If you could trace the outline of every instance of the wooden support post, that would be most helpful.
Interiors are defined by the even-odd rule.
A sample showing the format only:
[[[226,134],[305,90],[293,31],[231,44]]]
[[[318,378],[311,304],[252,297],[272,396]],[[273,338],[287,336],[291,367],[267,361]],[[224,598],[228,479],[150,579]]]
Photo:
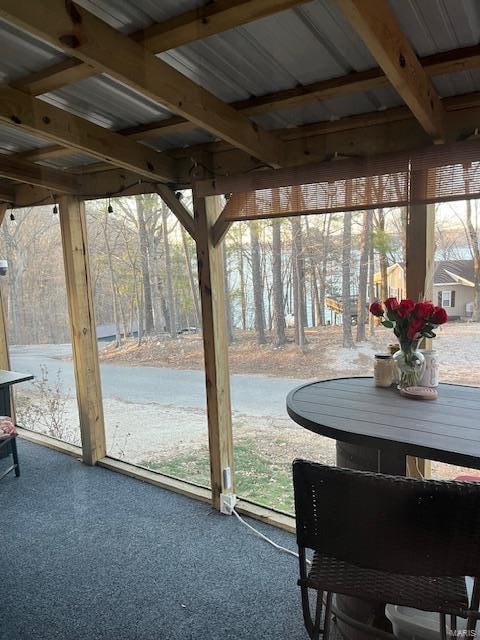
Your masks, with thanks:
[[[435,205],[415,203],[420,199],[424,198],[426,179],[426,173],[419,171],[412,171],[410,177],[410,204],[407,211],[406,238],[406,296],[416,301],[423,299],[431,300],[433,292],[434,258],[435,250]],[[431,472],[431,461],[407,456],[407,474],[414,477],[429,477]],[[431,341],[427,340],[425,346],[431,348]]]
[[[59,201],[59,208],[67,294],[71,329],[72,343],[83,455],[83,462],[93,465],[106,456],[106,451],[103,410],[96,333],[96,327],[91,286],[84,203],[73,196],[62,196]]]
[[[233,450],[227,330],[222,245],[213,246],[211,230],[220,213],[219,196],[205,198],[197,197],[194,189],[194,211],[196,226],[197,255],[202,314],[206,384],[212,496],[212,504],[215,509],[220,509],[220,493],[231,493],[233,489]],[[230,477],[231,486],[225,485]]]
[[[6,370],[10,370],[10,362],[8,342],[7,321],[5,310],[3,286],[0,285],[0,369]],[[10,386],[10,394],[11,418],[15,424],[15,411],[14,396],[12,388]],[[0,203],[0,226],[3,224],[8,206],[6,203]]]

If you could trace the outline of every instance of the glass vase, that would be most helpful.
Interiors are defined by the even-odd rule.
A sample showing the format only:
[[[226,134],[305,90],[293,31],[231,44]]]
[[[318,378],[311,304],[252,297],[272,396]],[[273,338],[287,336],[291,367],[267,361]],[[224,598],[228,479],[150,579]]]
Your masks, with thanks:
[[[400,343],[400,349],[392,356],[399,370],[399,382],[398,387],[403,388],[417,385],[424,371],[425,361],[424,355],[418,349],[418,341],[406,341]]]

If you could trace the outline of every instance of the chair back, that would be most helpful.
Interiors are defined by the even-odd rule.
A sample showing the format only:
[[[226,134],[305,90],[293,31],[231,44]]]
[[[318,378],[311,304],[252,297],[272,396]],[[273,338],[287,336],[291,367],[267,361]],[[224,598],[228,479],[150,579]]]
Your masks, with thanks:
[[[330,556],[362,567],[396,573],[423,576],[480,576],[480,483],[422,480],[331,467],[303,460],[294,460],[293,467],[297,536],[300,549],[309,548]]]

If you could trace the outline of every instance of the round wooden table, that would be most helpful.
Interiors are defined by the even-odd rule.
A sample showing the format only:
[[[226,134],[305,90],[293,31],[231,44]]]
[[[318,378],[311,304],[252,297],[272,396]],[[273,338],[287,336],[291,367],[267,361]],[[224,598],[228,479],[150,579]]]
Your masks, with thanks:
[[[291,391],[287,397],[287,410],[290,417],[301,426],[337,441],[337,466],[396,475],[406,475],[406,456],[413,456],[471,468],[480,469],[480,388],[446,384],[439,385],[438,399],[429,401],[413,400],[400,396],[396,389],[375,387],[372,377],[335,379],[305,384]],[[376,617],[382,627],[384,622],[384,604],[369,603],[355,598],[340,596],[336,601],[337,609],[360,623]],[[370,637],[340,623],[343,632],[350,640]]]
[[[480,469],[480,388],[459,385],[441,384],[438,389],[438,399],[429,401],[413,400],[400,396],[396,389],[375,387],[372,377],[334,379],[306,384],[291,391],[287,398],[287,412],[293,420],[307,429],[355,447],[375,451],[376,471],[405,476],[407,455],[443,462],[464,467]]]

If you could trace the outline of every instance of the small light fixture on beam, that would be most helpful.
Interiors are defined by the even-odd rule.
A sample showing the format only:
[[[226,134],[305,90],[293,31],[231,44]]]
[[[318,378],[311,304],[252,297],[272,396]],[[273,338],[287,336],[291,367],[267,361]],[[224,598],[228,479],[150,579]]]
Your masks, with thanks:
[[[108,200],[108,204],[107,211],[110,215],[111,214],[113,213],[113,208],[111,204],[111,200],[109,196]]]
[[[58,213],[58,208],[57,204],[54,204],[53,209],[52,211],[54,215],[57,215]]]
[[[10,219],[11,221],[15,221],[15,216],[13,212],[11,212],[10,215]]]

